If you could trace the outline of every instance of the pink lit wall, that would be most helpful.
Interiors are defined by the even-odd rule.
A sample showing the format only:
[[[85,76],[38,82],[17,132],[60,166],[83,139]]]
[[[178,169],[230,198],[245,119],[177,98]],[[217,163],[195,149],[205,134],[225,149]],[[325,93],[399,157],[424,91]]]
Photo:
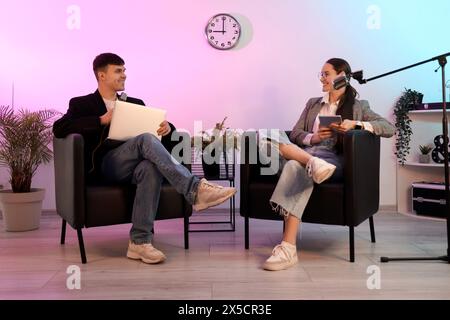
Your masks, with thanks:
[[[91,68],[93,58],[100,52],[116,52],[125,59],[128,77],[126,91],[128,95],[142,98],[148,105],[168,109],[168,119],[178,127],[193,131],[194,120],[201,120],[207,128],[228,115],[228,125],[241,129],[270,127],[291,129],[309,97],[321,94],[317,74],[325,60],[333,56],[346,58],[355,70],[363,69],[368,77],[423,60],[448,51],[448,23],[449,1],[398,1],[266,0],[200,0],[190,1],[174,0],[158,1],[154,0],[104,1],[70,0],[10,1],[0,0],[0,104],[11,104],[14,83],[14,106],[35,109],[46,107],[65,112],[70,97],[92,93],[97,87]],[[356,85],[362,98],[368,99],[376,112],[390,118],[395,100],[405,87],[422,91],[427,101],[440,101],[439,73],[432,72],[438,65],[429,64],[412,70],[362,86]],[[231,13],[241,22],[243,34],[238,47],[229,51],[218,51],[209,46],[204,35],[205,24],[212,15],[222,12]],[[395,205],[395,162],[392,139],[383,141],[382,156],[381,205]],[[47,209],[54,209],[53,164],[41,167],[34,181],[34,186],[43,186],[49,191],[43,206]],[[0,183],[7,184],[5,169],[0,168]]]

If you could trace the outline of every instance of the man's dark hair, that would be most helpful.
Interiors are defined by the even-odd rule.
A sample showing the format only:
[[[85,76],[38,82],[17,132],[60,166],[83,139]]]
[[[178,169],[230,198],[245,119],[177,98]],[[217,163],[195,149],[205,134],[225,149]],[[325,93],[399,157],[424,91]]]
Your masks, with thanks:
[[[96,78],[98,81],[98,71],[105,71],[106,67],[109,65],[117,65],[121,66],[125,64],[124,60],[119,56],[113,53],[102,53],[95,58],[93,62],[93,70]]]

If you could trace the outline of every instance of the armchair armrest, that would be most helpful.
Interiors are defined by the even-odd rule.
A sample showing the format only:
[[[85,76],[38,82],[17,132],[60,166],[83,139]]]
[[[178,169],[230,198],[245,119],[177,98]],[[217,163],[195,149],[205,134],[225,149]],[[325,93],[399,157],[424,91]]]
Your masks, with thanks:
[[[379,205],[379,185],[380,163],[380,137],[363,130],[351,130],[344,135],[344,175],[345,197],[345,209],[348,225],[352,226],[356,226],[363,221],[378,211]]]
[[[80,228],[84,226],[85,222],[85,184],[84,161],[84,142],[83,137],[79,134],[70,134],[64,138],[58,138],[54,137],[53,141],[54,155],[55,185],[56,206],[58,214],[74,228]]]

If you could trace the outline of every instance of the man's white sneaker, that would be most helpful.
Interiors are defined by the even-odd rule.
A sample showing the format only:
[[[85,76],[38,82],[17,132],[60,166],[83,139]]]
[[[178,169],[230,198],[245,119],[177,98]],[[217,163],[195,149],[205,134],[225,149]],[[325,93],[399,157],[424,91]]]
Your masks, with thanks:
[[[315,183],[319,184],[331,177],[334,172],[336,168],[336,166],[325,161],[324,160],[317,157],[311,157],[306,166],[307,171],[308,175],[312,177]]]
[[[273,249],[272,254],[265,262],[263,265],[263,269],[271,271],[277,271],[286,269],[296,264],[298,261],[296,246],[284,241],[283,241]]]
[[[134,244],[131,240],[128,247],[127,257],[131,259],[141,260],[146,263],[150,264],[154,264],[162,262],[166,259],[166,256],[160,251],[154,247],[151,243],[139,244]]]
[[[219,204],[227,200],[235,194],[237,190],[233,187],[225,187],[215,184],[209,182],[205,179],[201,179],[198,186],[196,198],[193,207],[194,211],[200,211]]]

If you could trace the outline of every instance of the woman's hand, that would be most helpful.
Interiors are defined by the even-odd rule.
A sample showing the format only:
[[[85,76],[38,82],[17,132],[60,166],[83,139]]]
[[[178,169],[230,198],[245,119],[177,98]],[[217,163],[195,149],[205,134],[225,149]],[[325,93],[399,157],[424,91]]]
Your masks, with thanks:
[[[354,129],[357,124],[357,121],[346,119],[339,125],[334,123],[330,125],[330,129],[331,128],[339,132],[343,133],[350,130]]]
[[[311,144],[317,144],[324,140],[332,137],[333,135],[333,133],[331,129],[327,127],[319,127],[319,128],[318,132],[314,133],[311,139]]]

